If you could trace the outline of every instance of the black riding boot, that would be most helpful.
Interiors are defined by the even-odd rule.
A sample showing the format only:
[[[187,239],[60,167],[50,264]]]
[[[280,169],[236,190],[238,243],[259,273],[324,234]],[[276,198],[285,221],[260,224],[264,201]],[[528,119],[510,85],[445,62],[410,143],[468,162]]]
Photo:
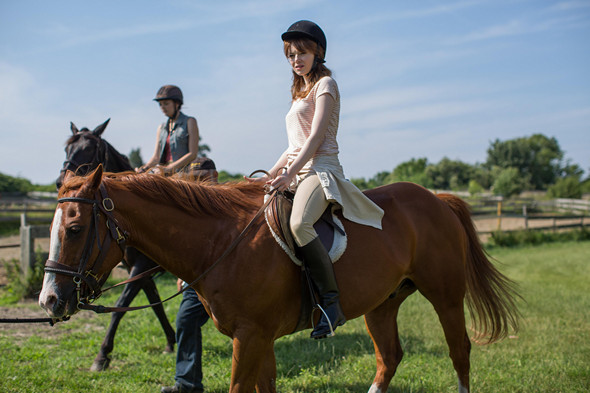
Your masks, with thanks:
[[[311,338],[319,339],[333,336],[337,327],[342,325],[347,321],[342,311],[339,300],[339,292],[335,277],[331,260],[319,237],[318,237],[306,245],[300,248],[303,260],[318,291],[320,299],[320,304],[324,311],[321,315],[320,321],[315,327],[311,334]]]

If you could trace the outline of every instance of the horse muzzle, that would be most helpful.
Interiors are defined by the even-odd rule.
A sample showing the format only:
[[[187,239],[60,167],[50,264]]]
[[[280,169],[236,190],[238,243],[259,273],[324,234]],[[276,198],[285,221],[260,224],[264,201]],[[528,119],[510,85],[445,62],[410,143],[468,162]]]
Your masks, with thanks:
[[[56,275],[53,273],[46,273],[44,277],[43,287],[39,296],[39,305],[47,314],[51,318],[61,320],[75,314],[78,310],[76,292],[72,284],[70,289],[60,288],[56,282]]]

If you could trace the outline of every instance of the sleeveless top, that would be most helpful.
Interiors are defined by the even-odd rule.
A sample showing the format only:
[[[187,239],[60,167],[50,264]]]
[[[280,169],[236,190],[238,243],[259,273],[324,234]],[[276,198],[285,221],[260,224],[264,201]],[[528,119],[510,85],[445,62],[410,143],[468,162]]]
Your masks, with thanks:
[[[161,125],[162,132],[160,132],[159,140],[160,152],[160,158],[159,162],[162,164],[167,164],[165,150],[168,137],[170,136],[169,141],[170,139],[169,147],[172,159],[172,162],[176,161],[189,152],[188,140],[189,136],[188,131],[188,125],[187,125],[189,117],[180,112],[173,129],[169,132],[169,125],[171,120],[169,119]]]

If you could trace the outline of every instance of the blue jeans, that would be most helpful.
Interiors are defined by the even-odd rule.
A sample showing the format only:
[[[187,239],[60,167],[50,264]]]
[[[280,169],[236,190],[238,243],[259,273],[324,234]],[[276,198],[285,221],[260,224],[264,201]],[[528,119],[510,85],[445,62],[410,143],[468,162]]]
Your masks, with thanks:
[[[183,293],[183,297],[177,314],[176,325],[176,331],[177,349],[175,379],[177,385],[180,385],[186,389],[203,389],[202,380],[202,341],[201,328],[207,321],[209,317],[205,310],[196,293],[193,289],[188,289]]]

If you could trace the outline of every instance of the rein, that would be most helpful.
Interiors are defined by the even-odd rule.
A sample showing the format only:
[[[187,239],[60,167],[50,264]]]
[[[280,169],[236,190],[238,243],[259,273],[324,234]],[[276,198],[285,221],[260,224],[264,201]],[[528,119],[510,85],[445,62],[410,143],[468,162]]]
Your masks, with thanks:
[[[181,294],[197,283],[231,253],[235,248],[245,237],[268,206],[277,195],[279,191],[275,189],[268,191],[270,195],[256,214],[220,257],[192,282],[173,295],[159,302],[141,306],[127,307],[112,307],[91,304],[94,300],[98,299],[103,292],[124,284],[138,280],[164,270],[160,265],[103,290],[100,289],[100,282],[91,269],[83,273],[89,254],[85,259],[84,252],[79,268],[77,269],[48,260],[44,271],[73,276],[77,286],[78,298],[78,310],[90,310],[96,313],[123,312],[138,310],[156,306],[168,301]],[[93,220],[96,227],[96,240],[102,250],[93,267],[100,266],[106,256],[106,251],[101,259],[104,250],[108,250],[111,238],[107,237],[102,247],[98,241],[98,222],[95,218],[98,214],[95,206],[100,206],[100,211],[107,216],[107,226],[110,230],[111,236],[116,239],[120,247],[124,248],[125,237],[121,232],[111,212],[114,210],[114,202],[107,196],[105,187],[101,182],[100,189],[103,199],[101,204],[98,198],[98,190],[96,200],[74,197],[60,198],[57,203],[70,202],[93,204]],[[80,285],[83,280],[91,288],[91,294],[85,297],[80,297]],[[105,209],[104,204],[108,199],[109,209]],[[92,234],[88,233],[87,244],[91,240]],[[122,245],[118,239],[122,239]]]

